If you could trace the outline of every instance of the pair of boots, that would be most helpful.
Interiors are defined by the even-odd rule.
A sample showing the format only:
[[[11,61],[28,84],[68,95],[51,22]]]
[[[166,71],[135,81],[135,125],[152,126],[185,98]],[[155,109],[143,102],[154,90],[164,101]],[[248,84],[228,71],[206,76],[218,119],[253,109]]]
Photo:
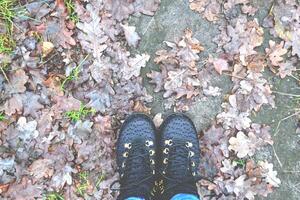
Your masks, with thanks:
[[[153,199],[168,200],[179,194],[188,194],[198,199],[196,183],[200,178],[198,174],[198,169],[200,158],[200,152],[196,129],[192,121],[186,116],[182,114],[172,114],[165,120],[157,131],[151,119],[147,116],[142,114],[133,114],[126,119],[121,128],[117,144],[117,162],[119,175],[120,191],[119,200],[130,199]]]

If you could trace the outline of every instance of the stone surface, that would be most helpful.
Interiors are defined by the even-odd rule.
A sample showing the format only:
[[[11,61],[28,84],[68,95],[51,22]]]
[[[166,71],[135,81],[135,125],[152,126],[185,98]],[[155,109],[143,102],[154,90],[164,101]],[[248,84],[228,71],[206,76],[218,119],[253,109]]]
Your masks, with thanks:
[[[195,37],[202,43],[206,50],[201,55],[203,60],[210,54],[215,55],[216,44],[212,43],[212,39],[218,32],[218,25],[209,22],[202,18],[196,13],[189,9],[188,1],[180,0],[162,0],[161,4],[158,11],[153,17],[145,16],[132,17],[130,21],[130,25],[136,25],[138,34],[142,37],[138,49],[132,49],[133,52],[146,52],[152,56],[146,68],[142,69],[142,75],[147,89],[154,97],[154,102],[152,105],[152,114],[161,113],[165,116],[172,111],[165,111],[163,107],[163,98],[161,93],[153,93],[153,86],[149,84],[145,74],[152,69],[158,70],[158,66],[153,61],[155,52],[163,47],[163,41],[171,41],[182,36],[184,29],[188,28],[192,29]],[[297,119],[294,116],[282,122],[277,135],[273,136],[274,142],[274,148],[282,165],[282,168],[274,154],[272,147],[264,149],[256,156],[256,160],[263,159],[267,159],[273,162],[282,182],[282,186],[274,191],[267,199],[280,200],[286,199],[291,200],[296,200],[300,199],[300,147],[299,143],[300,139],[300,135],[296,134]],[[221,103],[225,95],[230,91],[232,84],[229,78],[224,75],[216,77],[213,81],[213,86],[219,86],[222,90],[222,95],[216,98],[214,97],[203,100],[198,100],[187,114],[192,118],[196,126],[199,131],[210,126],[212,121],[221,110]],[[274,135],[276,127],[280,120],[294,113],[296,107],[295,98],[277,94],[276,97],[276,108],[272,109],[266,106],[260,111],[252,116],[253,121],[260,123],[271,125]],[[268,71],[264,74],[273,86],[273,90],[294,94],[299,94],[299,87],[294,79],[288,78],[281,80]],[[261,1],[255,0],[253,4],[260,8],[256,16],[261,24],[263,18],[267,15],[268,11],[272,4],[270,0]],[[270,38],[268,31],[265,31],[265,36],[264,45],[259,49],[263,51]]]

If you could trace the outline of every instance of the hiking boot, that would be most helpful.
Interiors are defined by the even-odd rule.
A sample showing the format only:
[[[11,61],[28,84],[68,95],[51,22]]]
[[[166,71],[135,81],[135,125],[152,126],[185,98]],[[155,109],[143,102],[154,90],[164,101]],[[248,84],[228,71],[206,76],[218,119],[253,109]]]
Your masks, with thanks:
[[[199,180],[198,175],[198,168],[200,160],[200,154],[199,143],[195,127],[192,121],[186,116],[182,114],[172,114],[164,121],[160,128],[160,138],[159,143],[160,153],[159,158],[160,180],[158,184],[161,190],[161,195],[160,199],[169,200],[175,195],[181,193],[193,194],[199,197],[197,190],[196,183]]]
[[[153,188],[154,184],[156,171],[155,167],[156,153],[156,135],[155,126],[152,121],[148,116],[141,114],[133,114],[126,119],[122,126],[120,131],[116,149],[117,155],[117,159],[118,171],[120,176],[120,180],[116,181],[120,183],[120,194],[117,199],[123,200],[129,197],[140,197],[146,199],[146,200],[151,199],[151,192]]]

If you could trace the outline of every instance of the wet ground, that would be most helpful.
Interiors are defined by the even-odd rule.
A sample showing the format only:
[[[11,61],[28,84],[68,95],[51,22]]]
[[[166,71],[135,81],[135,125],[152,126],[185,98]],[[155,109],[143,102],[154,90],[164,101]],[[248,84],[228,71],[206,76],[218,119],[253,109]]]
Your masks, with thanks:
[[[193,30],[194,36],[205,46],[205,50],[201,55],[203,60],[210,54],[215,55],[216,44],[212,42],[212,38],[218,33],[218,25],[211,23],[200,17],[200,15],[189,9],[188,1],[184,0],[162,0],[160,7],[156,14],[152,17],[144,16],[131,18],[131,23],[137,27],[137,31],[142,39],[139,48],[131,51],[146,52],[152,56],[152,60],[142,72],[143,77],[152,69],[158,69],[158,67],[153,61],[155,52],[162,47],[164,41],[171,41],[182,36],[184,29],[189,28]],[[280,200],[300,200],[300,135],[296,133],[297,119],[293,116],[282,122],[277,133],[273,138],[274,142],[274,151],[272,147],[261,150],[256,157],[258,160],[263,158],[273,162],[282,182],[281,187],[275,190],[267,199]],[[212,86],[219,86],[222,90],[222,94],[218,97],[212,97],[204,100],[199,99],[188,113],[192,118],[196,126],[199,131],[209,127],[216,114],[221,111],[221,104],[225,95],[230,91],[232,84],[229,77],[223,75],[214,78]],[[276,95],[276,108],[265,106],[260,112],[252,114],[252,121],[272,126],[274,136],[279,121],[294,113],[297,106],[297,103],[294,98],[282,95]],[[273,90],[293,94],[299,94],[299,86],[296,80],[292,78],[279,79],[266,70],[265,76],[273,86]],[[152,114],[161,113],[166,114],[171,111],[165,111],[163,107],[163,98],[161,93],[153,93],[153,86],[148,83],[147,78],[145,78],[145,84],[149,92],[153,94],[154,98],[154,102],[152,106]],[[260,25],[264,16],[266,16],[271,5],[271,1],[266,0],[262,1],[257,0],[256,5],[259,9],[255,17],[259,19]],[[263,50],[268,42],[270,36],[266,30],[264,44],[261,48]],[[273,153],[276,152],[278,159]]]

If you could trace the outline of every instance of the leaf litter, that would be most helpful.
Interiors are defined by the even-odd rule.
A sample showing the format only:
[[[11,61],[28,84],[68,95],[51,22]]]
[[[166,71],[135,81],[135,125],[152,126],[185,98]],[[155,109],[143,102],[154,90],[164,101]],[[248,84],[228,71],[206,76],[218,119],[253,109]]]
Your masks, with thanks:
[[[153,84],[154,92],[163,94],[165,110],[187,111],[198,99],[222,96],[222,90],[211,84],[211,78],[225,74],[230,74],[233,85],[231,92],[224,100],[221,112],[217,115],[210,128],[202,132],[200,141],[203,160],[199,170],[213,178],[213,184],[204,180],[200,182],[201,187],[214,194],[213,199],[254,199],[256,195],[266,196],[281,184],[273,165],[267,160],[254,161],[253,157],[260,149],[273,145],[270,126],[253,123],[250,117],[252,113],[261,110],[263,105],[274,107],[275,103],[272,87],[263,76],[263,71],[268,68],[281,78],[292,75],[296,72],[300,53],[299,4],[294,1],[278,1],[261,25],[255,17],[258,10],[250,0],[210,1],[189,0],[189,7],[209,21],[219,26],[220,33],[213,39],[218,47],[216,55],[209,55],[205,63],[199,59],[207,49],[195,36],[193,30],[185,29],[181,38],[163,42],[164,46],[153,55],[146,52],[135,53],[129,50],[137,47],[143,38],[128,21],[129,16],[149,15],[153,16],[159,7],[160,0],[111,1],[106,0],[74,1],[74,10],[80,21],[76,23],[70,20],[64,0],[41,2],[31,2],[24,4],[29,16],[37,20],[13,21],[21,28],[14,31],[14,39],[19,40],[13,56],[1,54],[1,67],[4,61],[10,63],[10,69],[0,76],[0,112],[5,115],[5,120],[0,121],[1,138],[0,179],[1,197],[8,199],[28,199],[43,198],[46,194],[56,192],[66,199],[114,199],[115,195],[111,193],[108,187],[117,178],[114,150],[114,144],[117,137],[115,133],[125,116],[133,112],[151,112],[152,97],[144,86],[141,72],[152,58],[160,69],[147,72],[148,81]],[[94,111],[71,121],[66,113],[78,111],[82,105]],[[87,193],[78,192],[79,174],[86,173],[89,179]],[[63,81],[80,65],[75,78],[64,85]],[[160,125],[164,119],[162,113],[157,113],[154,118],[156,126]],[[264,41],[266,31],[270,32],[277,40]],[[264,42],[270,44],[263,52],[258,50]],[[228,23],[220,23],[224,18]]]

